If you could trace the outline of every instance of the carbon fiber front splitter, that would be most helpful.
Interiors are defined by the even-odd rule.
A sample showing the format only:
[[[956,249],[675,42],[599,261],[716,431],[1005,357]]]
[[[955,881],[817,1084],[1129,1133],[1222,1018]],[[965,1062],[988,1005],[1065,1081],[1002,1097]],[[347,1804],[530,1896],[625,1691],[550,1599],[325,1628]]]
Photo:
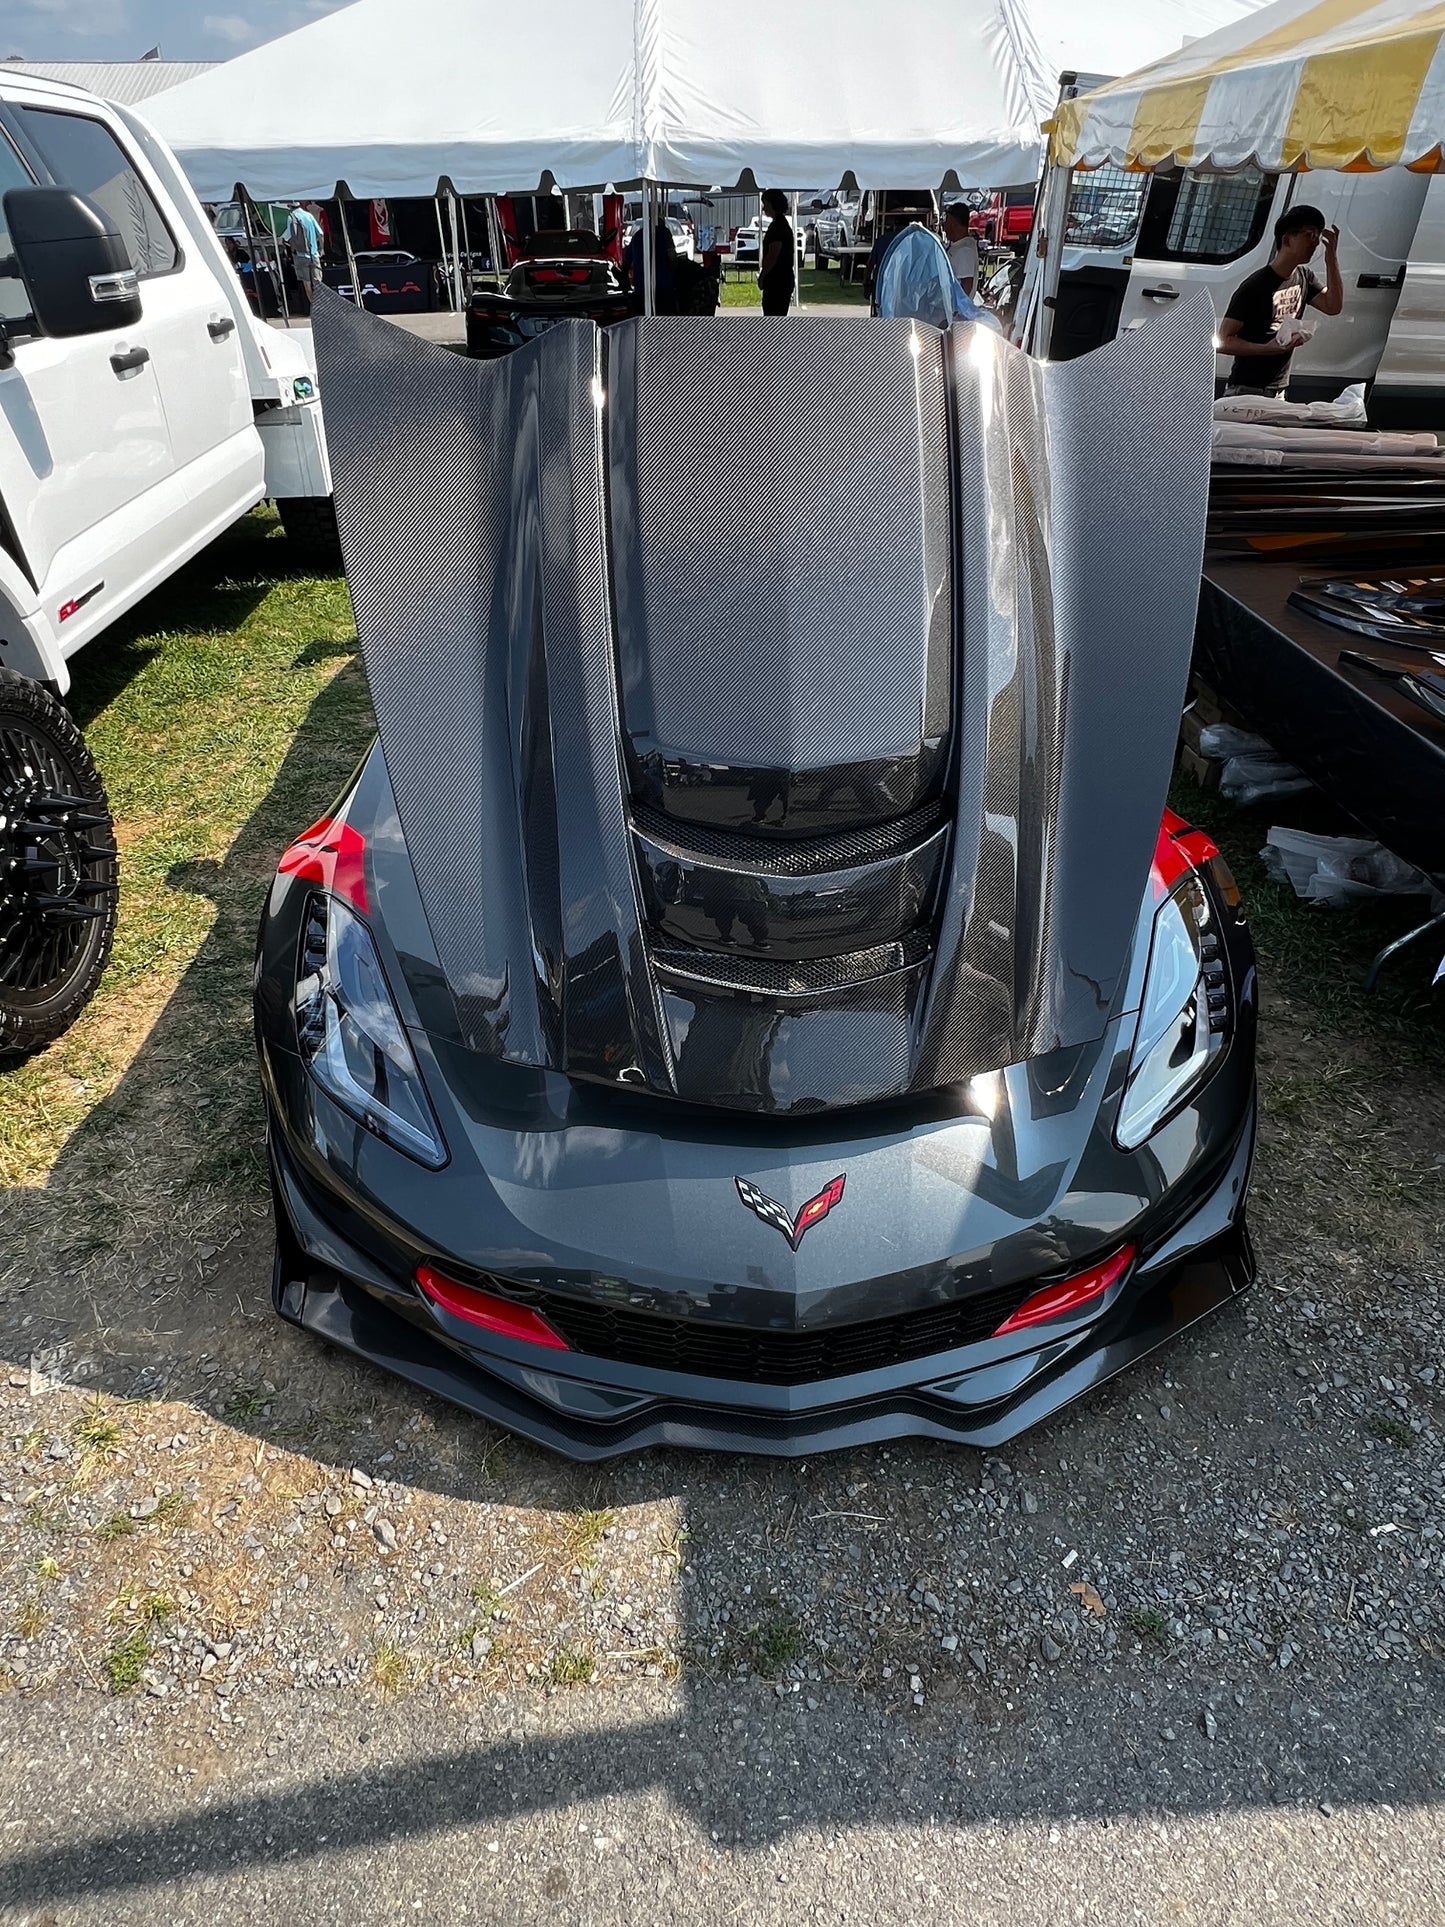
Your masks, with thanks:
[[[917,1362],[893,1374],[902,1381],[855,1392],[849,1381],[837,1381],[839,1397],[797,1408],[782,1411],[740,1401],[744,1388],[726,1380],[679,1379],[662,1391],[638,1384],[657,1377],[596,1360],[596,1380],[573,1375],[586,1361],[568,1353],[566,1374],[548,1368],[559,1356],[499,1340],[494,1351],[454,1346],[423,1325],[420,1302],[317,1217],[315,1205],[273,1139],[271,1162],[278,1224],[273,1299],[282,1318],[465,1409],[576,1460],[594,1460],[657,1445],[795,1457],[909,1436],[929,1437],[992,1449],[1036,1425],[1238,1295],[1254,1276],[1254,1255],[1242,1215],[1216,1229],[1223,1182],[1149,1269],[1134,1279],[1093,1324],[1007,1364],[972,1370],[961,1353]],[[1230,1165],[1247,1171],[1255,1137],[1251,1120]]]

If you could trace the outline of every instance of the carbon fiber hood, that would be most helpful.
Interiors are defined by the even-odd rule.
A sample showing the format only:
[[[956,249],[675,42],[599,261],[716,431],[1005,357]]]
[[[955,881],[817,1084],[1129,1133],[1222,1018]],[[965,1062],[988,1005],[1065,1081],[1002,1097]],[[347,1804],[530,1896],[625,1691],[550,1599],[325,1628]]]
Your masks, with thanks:
[[[387,767],[437,955],[472,1046],[503,1058],[703,1103],[759,1111],[814,1111],[924,1090],[1101,1037],[1120,991],[1162,808],[1188,669],[1206,505],[1213,316],[1207,297],[1183,297],[1166,317],[1088,358],[1046,367],[984,331],[848,316],[649,318],[609,330],[565,322],[503,362],[477,363],[428,345],[322,291],[314,325],[344,554]]]

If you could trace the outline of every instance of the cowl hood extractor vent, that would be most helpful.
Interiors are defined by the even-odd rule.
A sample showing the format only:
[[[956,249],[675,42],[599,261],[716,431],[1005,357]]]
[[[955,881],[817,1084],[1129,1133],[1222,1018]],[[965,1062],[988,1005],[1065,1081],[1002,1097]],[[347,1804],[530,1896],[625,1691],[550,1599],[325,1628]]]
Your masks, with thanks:
[[[1208,299],[1183,298],[1164,320],[1087,359],[1046,368],[987,333],[849,316],[646,318],[608,331],[567,323],[503,362],[470,363],[322,295],[315,321],[344,550],[387,766],[438,954],[472,1044],[509,1059],[713,1105],[762,1111],[821,1110],[922,1090],[1101,1035],[1116,997],[1148,871],[1186,682],[1204,522],[1213,362]]]

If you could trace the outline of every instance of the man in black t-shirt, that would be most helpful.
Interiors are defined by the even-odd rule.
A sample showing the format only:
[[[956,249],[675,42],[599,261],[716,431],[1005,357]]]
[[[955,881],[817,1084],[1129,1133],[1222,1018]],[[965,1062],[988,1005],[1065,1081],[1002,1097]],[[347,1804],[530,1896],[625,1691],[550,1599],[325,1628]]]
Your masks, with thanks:
[[[785,315],[789,311],[795,286],[795,253],[794,234],[788,219],[788,198],[781,190],[769,190],[761,196],[762,210],[772,217],[762,239],[758,279],[762,300],[762,312],[766,315]]]
[[[1233,356],[1225,393],[1283,393],[1288,381],[1296,324],[1309,306],[1326,315],[1339,315],[1343,305],[1343,288],[1337,260],[1338,228],[1325,226],[1325,216],[1315,206],[1299,205],[1285,213],[1275,227],[1275,253],[1270,263],[1246,278],[1235,291],[1219,330],[1220,351]],[[1308,264],[1323,241],[1326,282],[1321,283]],[[1281,332],[1290,346],[1277,346]]]

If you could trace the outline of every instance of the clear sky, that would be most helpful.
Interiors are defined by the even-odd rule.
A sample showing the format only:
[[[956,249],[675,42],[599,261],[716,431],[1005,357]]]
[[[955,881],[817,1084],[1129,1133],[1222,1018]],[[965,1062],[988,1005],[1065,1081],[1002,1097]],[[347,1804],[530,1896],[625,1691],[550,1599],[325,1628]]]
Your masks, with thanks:
[[[0,58],[16,53],[33,60],[119,60],[136,58],[158,44],[166,60],[219,60],[251,48],[336,9],[342,0],[0,0]]]

